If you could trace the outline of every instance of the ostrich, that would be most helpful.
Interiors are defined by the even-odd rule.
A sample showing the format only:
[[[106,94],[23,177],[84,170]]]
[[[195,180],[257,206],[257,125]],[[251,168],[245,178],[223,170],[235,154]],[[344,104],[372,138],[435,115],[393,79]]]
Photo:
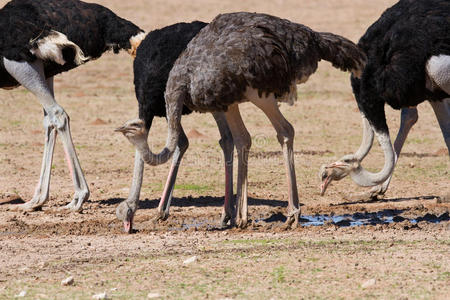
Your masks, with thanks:
[[[136,96],[139,103],[139,119],[132,121],[115,130],[123,133],[126,137],[141,134],[140,140],[148,147],[147,138],[154,117],[166,117],[164,94],[169,73],[178,57],[186,47],[190,40],[207,24],[196,21],[191,23],[179,23],[149,32],[139,47],[134,64],[134,80]],[[231,199],[233,194],[232,173],[233,150],[234,146],[231,135],[225,120],[223,113],[218,112],[213,114],[219,128],[221,136],[220,144],[224,152],[225,159],[226,185],[224,211],[222,215],[222,226],[226,226],[232,213],[232,203]],[[133,179],[128,199],[124,201],[117,207],[116,212],[117,217],[124,222],[124,228],[129,234],[132,230],[132,223],[139,199],[144,167],[144,162],[149,163],[147,155],[143,155],[137,150],[135,156],[135,163]],[[188,147],[188,141],[185,133],[181,132],[179,141],[174,155],[171,169],[159,205],[157,219],[166,219],[169,214],[169,209],[176,176],[182,157]],[[182,114],[188,114],[193,112],[184,105]]]
[[[322,166],[319,175],[322,181],[321,190],[322,196],[332,180],[339,180],[350,174],[355,183],[361,186],[375,186],[367,195],[372,197],[385,192],[405,139],[410,129],[418,118],[416,108],[411,108],[426,100],[430,101],[440,125],[447,147],[450,151],[450,83],[450,2],[445,0],[400,0],[397,4],[386,10],[379,19],[371,26],[360,40],[359,45],[366,53],[368,60],[361,78],[352,77],[352,86],[363,120],[363,141],[359,149],[354,154],[346,155],[336,162],[326,166]],[[360,164],[372,147],[374,132],[384,152],[385,162],[383,169],[378,173],[372,173],[365,170]],[[392,149],[384,109],[385,102],[395,109],[402,109],[402,120],[398,136]]]
[[[76,154],[70,133],[69,116],[55,100],[53,88],[53,77],[59,73],[67,71],[96,58],[109,49],[113,49],[116,53],[125,48],[132,56],[144,35],[142,30],[130,22],[119,17],[105,7],[76,0],[12,0],[0,10],[0,23],[2,30],[0,37],[0,87],[7,89],[22,85],[35,95],[43,107],[44,114],[45,142],[43,160],[39,181],[32,199],[19,207],[25,210],[34,210],[42,207],[49,197],[49,188],[53,153],[57,133],[61,136],[69,168],[75,187],[75,193],[73,199],[65,208],[80,212],[83,203],[89,196],[89,190]]]
[[[292,104],[296,97],[296,83],[305,82],[315,71],[321,58],[330,61],[335,67],[357,73],[363,66],[365,57],[352,42],[342,37],[329,33],[318,33],[305,26],[265,14],[240,12],[219,15],[193,38],[176,62],[169,75],[165,95],[169,131],[165,148],[158,154],[153,154],[141,136],[133,133],[146,129],[133,127],[128,137],[150,164],[161,164],[169,159],[182,137],[181,117],[183,109],[183,104],[192,110],[200,112],[225,112],[225,118],[231,131],[234,144],[238,153],[237,204],[235,223],[238,227],[245,227],[248,221],[247,210],[247,162],[251,139],[241,118],[238,105],[249,100],[266,114],[276,131],[278,140],[282,147],[288,181],[289,197],[287,226],[297,226],[300,212],[294,165],[293,147],[294,129],[281,113],[278,107],[278,102],[287,102]]]

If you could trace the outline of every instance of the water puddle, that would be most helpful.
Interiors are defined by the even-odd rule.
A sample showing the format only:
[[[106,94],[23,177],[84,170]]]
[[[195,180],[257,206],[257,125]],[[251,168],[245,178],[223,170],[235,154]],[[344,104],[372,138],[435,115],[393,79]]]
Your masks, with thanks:
[[[360,213],[337,215],[330,215],[326,214],[320,215],[319,214],[313,215],[302,215],[300,218],[300,222],[301,226],[322,226],[328,224],[333,224],[342,227],[362,226],[382,224],[388,224],[406,221],[408,221],[414,224],[424,221],[432,223],[439,223],[443,221],[450,221],[449,212],[444,213],[439,216],[432,214],[428,214],[415,218],[407,218],[400,215],[405,211],[403,210],[384,210],[379,212],[367,213]],[[280,213],[265,219],[256,220],[256,222],[260,221],[269,222],[281,221],[284,222],[287,218]]]

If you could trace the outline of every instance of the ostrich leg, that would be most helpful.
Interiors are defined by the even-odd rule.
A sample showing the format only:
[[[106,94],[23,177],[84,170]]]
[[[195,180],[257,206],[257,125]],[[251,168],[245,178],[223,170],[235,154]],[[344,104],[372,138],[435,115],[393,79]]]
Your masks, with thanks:
[[[441,128],[442,133],[450,156],[450,98],[446,98],[441,102],[430,102],[433,108],[439,124]],[[440,195],[444,199],[450,199],[450,191],[447,187],[447,189],[444,193]],[[449,92],[450,94],[450,91],[446,91]]]
[[[56,135],[56,131],[61,135],[70,171],[75,185],[75,192],[74,199],[65,207],[80,212],[82,204],[89,196],[89,191],[74,148],[70,133],[69,118],[62,107],[55,101],[53,93],[53,81],[45,79],[43,63],[39,58],[33,63],[13,61],[4,58],[4,65],[7,71],[22,85],[37,96],[45,111],[44,124],[46,131],[46,140],[44,150],[44,156],[39,183],[32,200],[22,205],[21,208],[28,210],[36,209],[42,206],[48,199],[52,158]]]
[[[189,144],[188,140],[182,128],[181,129],[178,144],[173,155],[173,160],[161,199],[159,203],[157,217],[156,215],[156,220],[166,220],[169,215],[170,204],[172,199],[172,195],[176,179],[177,174],[182,158],[184,154],[188,148]]]
[[[218,126],[221,137],[220,144],[224,153],[225,165],[225,196],[224,211],[222,217],[222,226],[225,226],[228,221],[231,218],[233,210],[231,198],[233,195],[232,176],[233,160],[233,141],[225,117],[223,113],[213,113],[213,116]],[[159,203],[157,220],[164,220],[168,218],[169,214],[169,210],[176,178],[181,159],[188,147],[188,140],[183,130],[180,135],[179,142],[174,154],[173,161],[160,203]]]
[[[238,104],[232,104],[225,113],[226,120],[231,131],[234,143],[236,147],[238,155],[238,165],[237,188],[237,198],[236,221],[236,225],[241,228],[246,227],[248,222],[248,203],[247,194],[248,182],[247,178],[248,170],[248,153],[251,146],[251,138],[243,122],[239,111]]]
[[[286,225],[296,227],[298,224],[299,216],[300,212],[295,170],[294,161],[293,144],[295,132],[292,126],[284,117],[281,113],[278,107],[278,101],[274,98],[258,98],[251,101],[264,112],[269,119],[276,131],[278,140],[282,148],[285,162],[286,173],[289,193],[288,216],[286,223]]]
[[[445,142],[449,152],[449,157],[450,155],[450,98],[445,98],[442,102],[434,101],[430,101],[430,103],[434,111],[442,132]]]
[[[234,210],[233,191],[233,156],[234,146],[232,134],[229,128],[224,114],[215,112],[214,111],[213,116],[216,122],[221,136],[221,140],[219,142],[224,154],[225,174],[225,195],[224,206],[221,219],[221,226],[226,227],[228,222],[232,219]]]

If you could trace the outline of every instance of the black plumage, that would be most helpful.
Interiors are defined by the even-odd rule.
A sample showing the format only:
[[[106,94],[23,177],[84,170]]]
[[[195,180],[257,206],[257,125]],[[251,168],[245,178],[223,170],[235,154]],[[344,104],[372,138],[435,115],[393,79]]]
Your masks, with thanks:
[[[204,112],[209,111],[225,111],[229,105],[242,100],[247,87],[257,89],[260,95],[273,93],[277,98],[288,94],[292,85],[297,81],[304,81],[317,70],[318,62],[322,59],[330,61],[335,66],[343,70],[357,70],[361,68],[364,59],[360,52],[353,43],[342,37],[329,33],[322,33],[316,32],[305,26],[272,16],[263,14],[241,12],[219,15],[190,42],[186,50],[179,58],[170,75],[166,94],[177,93],[185,93],[184,104],[193,110]],[[174,100],[169,96],[169,101]]]
[[[427,76],[425,66],[430,57],[441,54],[450,55],[450,0],[400,0],[397,4],[386,10],[382,15],[366,32],[357,44],[367,53],[368,62],[360,79],[352,77],[352,85],[359,107],[377,131],[388,132],[384,110],[385,102],[395,109],[414,106],[426,100],[439,101],[450,96],[438,88],[431,90],[426,87]]]
[[[36,96],[44,110],[44,122],[45,138],[43,159],[39,181],[32,199],[19,207],[25,210],[34,210],[43,206],[49,200],[49,192],[52,160],[57,134],[61,138],[75,189],[73,199],[65,208],[80,212],[84,202],[90,197],[89,189],[76,153],[71,134],[68,115],[55,99],[53,85],[53,76],[57,74],[74,68],[90,60],[100,57],[102,53],[110,49],[116,52],[124,48],[133,56],[144,35],[143,31],[131,22],[121,18],[105,7],[76,0],[13,0],[0,9],[0,88],[12,88],[21,84]]]
[[[138,48],[134,64],[134,79],[135,91],[139,106],[139,118],[145,121],[146,128],[149,129],[155,116],[160,117],[166,117],[166,111],[164,93],[169,73],[172,68],[174,63],[179,56],[185,49],[190,40],[207,24],[199,21],[189,23],[179,23],[149,32]],[[187,114],[191,112],[187,107],[183,107],[183,114]]]
[[[113,49],[116,53],[121,49],[131,49],[130,38],[143,31],[129,21],[119,17],[107,8],[97,4],[84,2],[76,0],[13,0],[6,4],[0,11],[0,56],[11,60],[32,62],[37,58],[30,50],[37,47],[37,43],[42,39],[50,35],[53,30],[65,34],[69,40],[77,45],[83,52],[86,57],[93,59],[100,57],[106,50]],[[48,78],[57,74],[72,69],[78,65],[74,60],[75,54],[73,48],[68,47],[62,51],[66,63],[62,65],[52,61],[45,61],[45,73]],[[11,87],[17,85],[16,81],[7,73],[2,64],[0,64],[0,87]]]

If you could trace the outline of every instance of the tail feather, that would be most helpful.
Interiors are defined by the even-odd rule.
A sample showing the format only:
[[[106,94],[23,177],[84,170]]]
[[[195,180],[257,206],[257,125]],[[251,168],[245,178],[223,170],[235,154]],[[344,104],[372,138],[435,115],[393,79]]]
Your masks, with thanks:
[[[326,32],[319,32],[320,39],[318,44],[321,58],[332,63],[333,66],[344,71],[351,71],[358,79],[361,75],[367,59],[363,51],[355,44],[351,41],[341,36]]]
[[[64,53],[65,49],[71,49],[73,53],[71,58],[76,65],[80,65],[88,61],[90,58],[85,56],[82,50],[79,46],[68,39],[66,35],[62,33],[57,31],[51,30],[48,35],[42,38],[36,39],[30,41],[31,48],[30,52],[37,57],[43,60],[50,60],[62,65],[67,63]]]

